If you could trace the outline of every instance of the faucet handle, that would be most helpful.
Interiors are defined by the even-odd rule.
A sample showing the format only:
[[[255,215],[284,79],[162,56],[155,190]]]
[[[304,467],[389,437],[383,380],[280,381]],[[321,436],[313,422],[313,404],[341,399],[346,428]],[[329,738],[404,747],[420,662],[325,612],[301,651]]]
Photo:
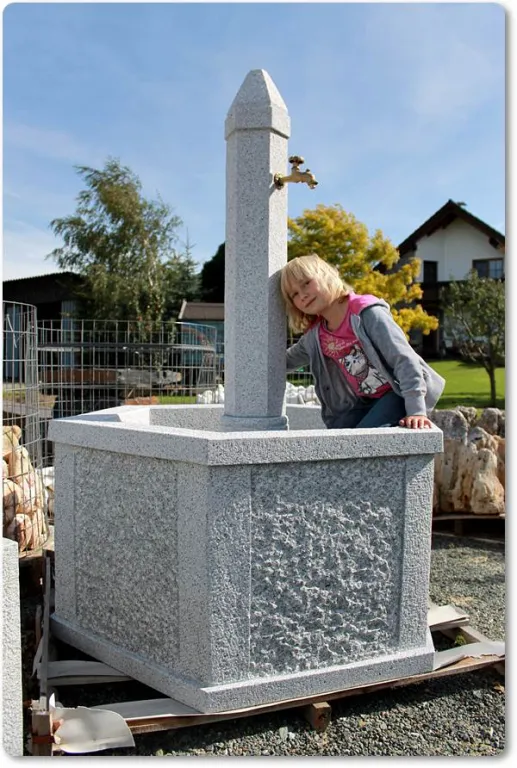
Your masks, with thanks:
[[[299,166],[305,162],[303,157],[296,155],[291,155],[288,159],[292,167],[289,175],[285,176],[284,174],[278,173],[274,174],[273,181],[277,189],[282,189],[287,182],[298,183],[307,183],[310,189],[314,189],[318,183],[308,167],[304,172],[300,170]]]

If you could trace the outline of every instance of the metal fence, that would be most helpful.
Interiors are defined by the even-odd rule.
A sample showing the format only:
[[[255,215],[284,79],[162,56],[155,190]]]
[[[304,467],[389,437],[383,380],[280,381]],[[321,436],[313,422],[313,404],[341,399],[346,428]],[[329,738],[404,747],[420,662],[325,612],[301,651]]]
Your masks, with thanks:
[[[43,470],[41,429],[39,409],[39,394],[37,350],[37,326],[36,307],[27,304],[3,302],[3,385],[2,398],[3,420],[3,536],[17,541],[21,558],[42,547],[49,535],[47,517],[49,495]]]
[[[43,321],[38,324],[38,366],[42,406],[41,415],[45,421],[127,404],[190,403],[195,401],[198,394],[208,389],[215,390],[218,384],[223,382],[223,355],[218,352],[217,331],[211,326],[183,323],[173,321],[149,323],[126,321],[76,320],[69,317],[59,320]],[[48,465],[53,459],[52,445],[46,440],[43,447],[44,462]]]
[[[54,418],[62,418],[122,405],[208,402],[202,398],[208,391],[214,394],[214,403],[224,382],[224,340],[213,326],[172,321],[152,323],[117,321],[81,320],[70,318],[37,322],[36,308],[26,305],[4,304],[4,427],[19,427],[22,432],[20,441],[28,453],[44,495],[44,510],[48,520],[53,521],[53,480],[54,446],[47,438],[49,422]],[[288,381],[295,385],[308,385],[312,380],[306,370],[289,374]]]

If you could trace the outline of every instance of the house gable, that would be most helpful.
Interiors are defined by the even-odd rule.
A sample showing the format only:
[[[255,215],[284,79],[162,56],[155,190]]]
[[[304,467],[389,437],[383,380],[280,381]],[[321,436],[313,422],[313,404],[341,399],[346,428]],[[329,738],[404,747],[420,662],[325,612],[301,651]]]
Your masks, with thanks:
[[[465,221],[457,219],[445,228],[437,230],[429,236],[420,240],[415,255],[421,262],[420,273],[417,280],[424,282],[425,262],[432,262],[436,264],[436,281],[441,282],[464,279],[473,267],[475,261],[484,261],[494,259],[504,259],[504,255],[490,244],[485,235]]]
[[[494,248],[500,247],[504,247],[505,241],[505,236],[469,212],[462,206],[449,199],[448,202],[405,239],[398,247],[399,254],[402,258],[409,252],[413,252],[417,249],[417,244],[423,237],[429,237],[437,231],[445,229],[456,220],[462,220],[486,236]]]
[[[422,262],[417,281],[426,283],[425,274],[434,273],[438,282],[464,279],[476,261],[502,260],[504,266],[504,254],[505,236],[470,213],[450,199],[446,204],[399,245],[398,249],[401,257],[396,267],[399,268],[411,258],[416,257]]]

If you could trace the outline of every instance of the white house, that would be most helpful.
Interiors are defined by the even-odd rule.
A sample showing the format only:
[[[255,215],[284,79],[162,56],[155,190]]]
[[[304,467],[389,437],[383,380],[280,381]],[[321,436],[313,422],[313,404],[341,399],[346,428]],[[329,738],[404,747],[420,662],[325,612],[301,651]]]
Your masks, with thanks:
[[[505,278],[505,236],[466,210],[461,204],[450,200],[444,205],[405,239],[398,247],[400,259],[394,269],[398,268],[415,256],[422,262],[417,280],[421,283],[423,291],[422,306],[428,313],[440,318],[440,328],[425,337],[419,332],[411,333],[411,342],[426,357],[438,356],[445,340],[443,330],[443,315],[439,301],[440,288],[451,281],[464,279],[473,267],[481,277]],[[224,339],[224,303],[189,302],[184,301],[178,319],[195,323],[204,323],[217,326],[219,343]]]
[[[421,262],[420,274],[417,279],[422,285],[423,293],[422,306],[427,312],[436,316],[441,320],[443,315],[439,301],[439,294],[441,287],[452,280],[463,280],[471,269],[475,269],[481,277],[505,278],[505,236],[469,212],[461,205],[449,199],[448,202],[405,239],[398,247],[400,258],[396,268],[401,266],[413,257],[417,257]],[[422,355],[429,356],[437,354],[444,340],[442,323],[440,328],[428,336],[413,333],[412,342],[417,346],[421,346]]]

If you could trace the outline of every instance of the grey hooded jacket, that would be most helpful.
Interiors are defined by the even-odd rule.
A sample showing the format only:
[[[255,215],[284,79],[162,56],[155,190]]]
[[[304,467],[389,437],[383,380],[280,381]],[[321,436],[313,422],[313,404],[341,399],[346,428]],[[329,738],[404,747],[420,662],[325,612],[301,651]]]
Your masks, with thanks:
[[[363,308],[359,314],[352,314],[350,322],[353,330],[359,340],[370,363],[387,378],[393,390],[405,400],[406,415],[420,415],[432,411],[443,391],[446,381],[438,374],[412,349],[403,332],[392,317],[389,306],[384,300],[380,299],[375,303]],[[319,323],[317,323],[294,345],[287,350],[287,370],[293,370],[309,364],[315,383],[315,390],[322,406],[322,418],[327,427],[346,427],[346,414],[357,402],[357,396],[347,382],[337,363],[323,354],[319,340]]]

